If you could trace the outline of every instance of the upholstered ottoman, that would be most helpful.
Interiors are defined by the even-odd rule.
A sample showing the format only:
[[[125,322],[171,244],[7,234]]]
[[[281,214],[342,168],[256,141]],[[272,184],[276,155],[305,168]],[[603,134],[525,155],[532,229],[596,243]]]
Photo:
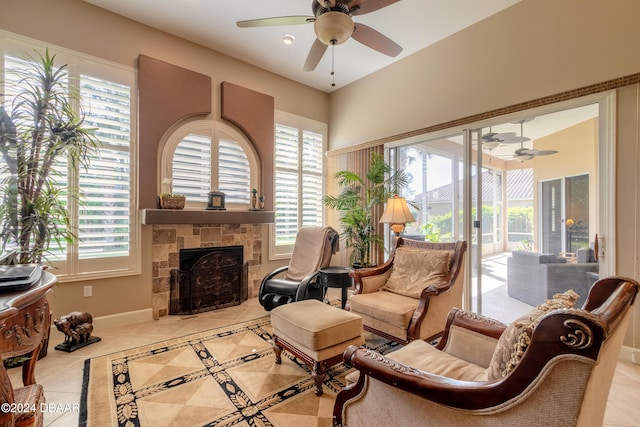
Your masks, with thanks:
[[[316,389],[315,394],[320,397],[323,393],[322,384],[328,368],[341,362],[343,353],[349,345],[360,345],[364,343],[362,321],[360,316],[323,303],[317,300],[311,299],[287,304],[274,308],[270,314],[273,331],[273,347],[277,364],[281,364],[281,353],[284,348],[312,369]]]

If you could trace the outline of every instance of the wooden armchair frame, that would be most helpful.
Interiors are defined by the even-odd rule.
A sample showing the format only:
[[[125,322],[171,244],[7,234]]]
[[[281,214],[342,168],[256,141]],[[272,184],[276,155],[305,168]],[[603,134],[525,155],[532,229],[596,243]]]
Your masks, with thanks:
[[[395,336],[367,324],[367,318],[363,318],[363,329],[393,341],[403,344],[415,339],[434,339],[442,335],[442,330],[426,329],[427,337],[423,328],[424,320],[437,322],[436,329],[443,326],[446,314],[453,306],[462,306],[462,295],[465,267],[464,262],[467,245],[466,241],[460,241],[448,243],[437,243],[400,238],[398,238],[390,256],[386,262],[378,267],[354,270],[350,274],[354,281],[355,290],[353,295],[376,292],[383,286],[390,275],[393,267],[396,250],[401,247],[406,247],[430,250],[444,250],[453,251],[450,260],[450,269],[441,284],[429,286],[422,290],[417,307],[411,318],[407,329],[406,338]],[[450,304],[444,312],[441,319],[427,319],[430,305],[434,298],[443,294],[447,294],[451,297]],[[454,294],[451,289],[457,287]]]
[[[361,347],[351,346],[343,354],[345,363],[358,369],[360,373],[357,383],[349,385],[338,394],[334,410],[334,425],[366,425],[367,419],[385,423],[384,413],[377,413],[376,406],[396,405],[394,412],[399,413],[406,419],[416,417],[422,425],[442,425],[448,420],[459,425],[522,425],[523,420],[532,425],[562,426],[577,425],[602,425],[607,397],[632,306],[640,287],[637,281],[622,277],[612,277],[599,280],[593,287],[583,309],[557,309],[543,316],[531,335],[531,340],[520,361],[513,370],[502,379],[478,381],[462,381],[419,370]],[[463,328],[473,333],[464,335],[467,340],[475,334],[498,339],[507,325],[460,309],[450,311],[444,334],[436,348],[441,351],[451,345],[450,338],[456,336],[455,329]],[[367,396],[387,396],[385,405],[380,402],[365,403]],[[473,343],[465,343],[464,347],[474,349]]]

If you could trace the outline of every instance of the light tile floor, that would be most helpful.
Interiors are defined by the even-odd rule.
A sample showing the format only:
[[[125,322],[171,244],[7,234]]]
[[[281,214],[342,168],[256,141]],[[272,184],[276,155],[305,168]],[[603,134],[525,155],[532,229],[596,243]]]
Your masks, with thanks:
[[[37,363],[36,378],[44,387],[47,400],[51,411],[45,414],[45,425],[55,427],[78,426],[78,404],[80,398],[84,361],[89,358],[197,332],[264,316],[268,313],[254,299],[246,302],[241,305],[191,316],[168,316],[156,321],[152,320],[122,327],[94,331],[94,335],[101,337],[101,341],[71,353],[62,352],[53,348],[63,340],[63,336],[56,331],[52,332],[48,355]],[[640,366],[628,362],[620,361],[617,368],[608,402],[604,425],[608,427],[633,426],[640,426]],[[8,371],[13,384],[21,385],[21,370],[17,367]]]

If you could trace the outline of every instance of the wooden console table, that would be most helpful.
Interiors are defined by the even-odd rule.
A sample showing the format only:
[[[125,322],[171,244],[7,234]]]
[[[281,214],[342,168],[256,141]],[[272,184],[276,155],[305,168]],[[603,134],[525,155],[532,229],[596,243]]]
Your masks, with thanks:
[[[35,380],[35,367],[44,338],[49,331],[50,325],[50,310],[47,300],[47,294],[57,281],[56,276],[44,270],[37,283],[25,290],[0,294],[0,357],[4,359],[20,356],[31,357],[22,364],[22,379],[24,387],[14,387],[11,383],[3,364],[0,364],[0,426],[25,425],[42,425],[42,415],[39,408],[42,387]],[[23,397],[28,400],[20,402]]]

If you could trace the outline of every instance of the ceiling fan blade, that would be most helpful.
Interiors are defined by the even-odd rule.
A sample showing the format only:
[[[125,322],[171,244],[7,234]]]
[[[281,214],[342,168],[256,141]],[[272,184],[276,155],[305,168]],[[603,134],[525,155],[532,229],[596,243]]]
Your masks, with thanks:
[[[535,150],[527,148],[519,148],[513,152],[514,155],[519,156],[535,156]]]
[[[366,14],[377,10],[390,5],[399,1],[400,0],[353,0],[349,5],[350,12],[353,16]]]
[[[398,56],[397,55],[402,52],[402,47],[381,33],[366,25],[359,23],[355,24],[355,29],[352,34],[352,38],[361,43],[379,52],[392,57]]]
[[[313,71],[316,67],[323,56],[328,46],[316,39],[311,48],[306,59],[303,69],[303,71]]]
[[[499,141],[496,137],[498,134],[494,132],[490,132],[490,133],[485,134],[481,137],[483,141],[491,142],[492,141]]]
[[[242,28],[255,27],[277,26],[294,25],[304,24],[312,22],[316,19],[311,16],[291,15],[293,16],[288,16],[265,18],[249,20],[240,21],[236,22],[237,26]]]
[[[521,143],[526,142],[531,140],[531,139],[527,137],[516,136],[509,138],[501,139],[502,142],[508,144],[517,143]]]
[[[532,154],[536,156],[543,156],[550,155],[558,153],[558,151],[554,150],[530,150],[534,152]]]
[[[533,157],[551,155],[559,152],[555,150],[543,150],[531,149],[521,148],[514,150],[514,154],[516,158],[528,157],[529,160],[535,158]]]
[[[495,138],[502,141],[510,140],[515,137],[516,137],[516,133],[514,132],[501,132],[503,133],[498,133],[494,135]]]

